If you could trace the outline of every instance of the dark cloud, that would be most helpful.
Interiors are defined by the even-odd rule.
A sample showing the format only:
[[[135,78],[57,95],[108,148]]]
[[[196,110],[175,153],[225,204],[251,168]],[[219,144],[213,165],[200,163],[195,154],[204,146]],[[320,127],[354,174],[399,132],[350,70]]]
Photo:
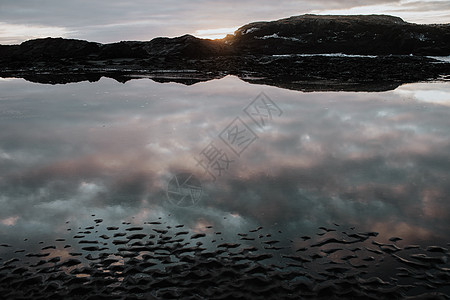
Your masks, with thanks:
[[[106,1],[75,1],[68,3],[63,3],[53,0],[46,0],[39,3],[25,0],[21,1],[1,3],[2,20],[19,24],[29,23],[36,24],[45,24],[53,26],[78,27],[101,25],[152,23],[160,23],[164,26],[173,26],[173,24],[204,24],[213,21],[229,20],[235,22],[244,18],[248,20],[265,19],[269,16],[284,17],[297,14],[312,9],[324,9],[347,8],[364,5],[368,5],[367,1],[352,0],[342,1],[328,0],[317,2],[304,1],[300,2],[282,1],[274,5],[273,1],[266,0],[262,1],[208,1],[204,0],[190,1],[181,1],[169,0],[164,2],[152,1],[118,1],[114,2]],[[400,2],[393,0],[381,0],[377,1],[371,1],[370,5]],[[240,25],[233,22],[233,26]]]
[[[450,8],[450,3],[447,1],[410,1],[412,2],[407,2],[402,5],[402,7],[396,9],[392,9],[392,11],[405,12],[414,12],[435,11],[440,11],[444,12],[449,10]]]
[[[1,1],[0,6],[0,18],[3,28],[0,32],[0,43],[17,43],[34,36],[54,36],[63,35],[67,37],[103,42],[111,42],[123,40],[148,40],[158,36],[177,36],[188,33],[194,34],[198,30],[237,27],[253,21],[272,20],[306,13],[337,10],[344,11],[348,9],[362,7],[363,13],[380,13],[378,8],[371,12],[371,7],[377,5],[389,11],[397,12],[400,17],[405,16],[410,20],[414,21],[414,14],[426,13],[430,16],[450,10],[446,1],[421,1],[402,3],[398,0],[378,0],[369,2],[357,0],[338,1],[334,0],[312,1],[278,1],[275,5],[273,1],[209,1],[204,0],[190,1],[116,1],[90,1],[84,0],[65,2],[52,0],[38,1]],[[20,27],[9,27],[13,24]],[[44,26],[40,29],[34,26]]]

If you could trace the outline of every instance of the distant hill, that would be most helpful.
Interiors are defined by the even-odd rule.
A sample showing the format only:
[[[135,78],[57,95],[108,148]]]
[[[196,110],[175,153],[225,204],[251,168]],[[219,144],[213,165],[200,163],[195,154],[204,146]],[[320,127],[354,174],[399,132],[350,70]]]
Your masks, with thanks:
[[[156,38],[147,42],[130,41],[108,44],[103,44],[71,39],[49,38],[31,40],[18,45],[0,46],[0,61],[45,61],[64,58],[97,60],[102,59],[125,58],[145,58],[163,56],[190,58],[204,58],[216,56],[255,54],[290,54],[313,53],[332,53],[382,55],[390,54],[439,55],[450,55],[450,24],[436,25],[420,25],[406,22],[397,17],[382,15],[365,15],[343,16],[319,15],[302,15],[269,22],[255,22],[240,27],[234,34],[219,40],[202,39],[189,35],[173,38]]]

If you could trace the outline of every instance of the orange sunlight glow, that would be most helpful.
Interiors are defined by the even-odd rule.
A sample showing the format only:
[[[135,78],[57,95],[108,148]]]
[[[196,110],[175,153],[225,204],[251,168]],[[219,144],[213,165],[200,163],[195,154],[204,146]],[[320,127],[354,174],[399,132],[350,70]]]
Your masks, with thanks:
[[[208,29],[204,30],[196,30],[194,34],[197,37],[207,39],[220,39],[224,38],[227,34],[232,34],[239,28],[237,27],[229,27],[227,28]]]
[[[6,226],[13,226],[18,222],[16,221],[20,218],[17,216],[12,216],[14,217],[5,218],[7,219],[0,220],[0,223]]]

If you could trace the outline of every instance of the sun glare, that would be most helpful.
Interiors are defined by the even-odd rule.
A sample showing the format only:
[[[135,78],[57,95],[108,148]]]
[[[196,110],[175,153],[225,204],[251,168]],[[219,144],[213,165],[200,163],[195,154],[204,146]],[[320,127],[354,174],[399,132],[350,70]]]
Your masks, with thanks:
[[[232,34],[239,28],[237,27],[230,27],[228,28],[221,28],[213,29],[199,30],[195,31],[194,35],[197,37],[201,38],[210,39],[219,39],[223,38],[228,34]]]

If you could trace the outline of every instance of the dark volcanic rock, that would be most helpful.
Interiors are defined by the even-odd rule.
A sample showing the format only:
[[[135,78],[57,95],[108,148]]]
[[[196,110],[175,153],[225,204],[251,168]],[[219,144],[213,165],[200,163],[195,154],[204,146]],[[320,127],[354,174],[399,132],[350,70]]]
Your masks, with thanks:
[[[218,56],[230,54],[231,49],[221,40],[216,40],[200,39],[190,35],[184,35],[184,36],[173,38],[156,38],[144,45],[145,48],[149,56],[179,56],[189,58],[196,58]]]
[[[398,54],[433,55],[450,55],[450,24],[436,25],[420,25],[406,22],[397,17],[382,15],[355,15],[351,16],[307,15],[301,15],[270,22],[261,22],[251,23],[239,28],[233,36],[229,35],[225,40],[237,53],[268,54],[318,53],[371,54],[375,55]]]
[[[148,42],[128,41],[123,41],[118,43],[106,44],[102,44],[78,40],[55,38],[50,38],[30,40],[18,45],[0,45],[0,61],[51,61],[57,59],[73,59],[96,60],[123,58],[135,58],[164,57],[170,56],[174,57],[193,58],[219,56],[227,53],[226,46],[221,40],[210,40],[202,39],[189,35],[173,38],[156,38]]]
[[[29,81],[50,84],[60,84],[84,81],[98,81],[102,77],[109,77],[123,83],[132,79],[146,77],[158,82],[175,82],[189,85],[204,81],[221,78],[227,75],[234,75],[245,81],[255,84],[271,85],[287,89],[307,91],[383,91],[396,89],[400,84],[436,79],[448,80],[450,73],[450,63],[440,63],[430,58],[419,56],[393,56],[361,57],[305,56],[300,55],[280,56],[263,55],[257,56],[223,56],[212,59],[166,60],[139,59],[131,60],[114,60],[112,65],[107,61],[93,65],[80,62],[71,67],[53,63],[43,65],[37,70],[33,68],[9,69],[0,70],[0,76],[24,78]]]
[[[196,58],[216,56],[227,54],[230,52],[229,47],[220,40],[210,40],[197,38],[191,35],[184,35],[184,36],[173,38],[156,38],[148,42],[128,41],[124,41],[117,43],[101,45],[101,50],[97,59],[130,58],[170,57],[173,58]]]
[[[3,46],[0,48],[1,60],[5,60],[8,59],[14,61],[14,60],[21,61],[51,61],[55,59],[69,58],[80,59],[89,59],[90,56],[96,55],[99,51],[101,44],[79,40],[56,38],[45,38],[43,39],[37,39],[24,42],[18,46]],[[9,47],[7,48],[1,49],[4,47]]]
[[[143,58],[147,56],[147,52],[143,48],[144,42],[125,42],[123,41],[118,43],[108,44],[102,46],[98,58],[106,59],[123,58]]]

